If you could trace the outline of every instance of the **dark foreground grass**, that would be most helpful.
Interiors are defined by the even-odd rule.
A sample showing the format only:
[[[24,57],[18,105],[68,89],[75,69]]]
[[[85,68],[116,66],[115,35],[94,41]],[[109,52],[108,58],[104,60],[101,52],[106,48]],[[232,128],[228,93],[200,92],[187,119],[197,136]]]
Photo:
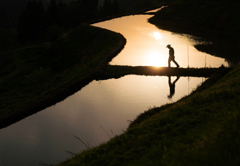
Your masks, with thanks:
[[[51,43],[45,43],[23,48],[0,57],[5,60],[0,67],[0,127],[7,121],[15,119],[15,116],[25,116],[25,111],[28,110],[26,116],[50,104],[53,104],[81,88],[83,83],[87,84],[89,82],[93,79],[96,72],[102,66],[107,64],[121,49],[124,45],[125,39],[119,34],[95,27],[85,25],[81,25],[65,34],[55,42]]]
[[[145,166],[173,165],[240,165],[240,112],[239,114],[240,106],[240,63],[232,71],[212,85],[210,84],[202,90],[196,91],[191,95],[181,100],[174,104],[167,105],[149,110],[144,113],[137,118],[122,135],[114,137],[108,142],[93,148],[90,150],[86,150],[75,156],[71,159],[60,164],[58,166],[72,165],[87,166],[112,165],[116,166],[118,165],[137,166],[141,165]]]

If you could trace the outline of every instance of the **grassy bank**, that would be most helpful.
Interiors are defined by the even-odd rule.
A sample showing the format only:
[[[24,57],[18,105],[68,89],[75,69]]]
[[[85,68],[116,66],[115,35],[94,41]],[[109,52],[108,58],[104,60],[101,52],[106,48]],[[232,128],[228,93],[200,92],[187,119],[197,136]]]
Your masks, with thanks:
[[[188,165],[238,165],[240,156],[240,134],[239,129],[240,125],[239,121],[240,115],[239,111],[240,105],[240,63],[231,72],[214,84],[210,83],[205,84],[204,89],[198,90],[188,97],[181,100],[176,103],[149,110],[137,118],[122,135],[115,137],[106,143],[85,151],[69,160],[58,165],[136,165]]]
[[[72,94],[94,79],[94,75],[101,67],[105,65],[122,49],[126,42],[123,36],[119,34],[98,28],[85,25],[82,25],[64,34],[60,39],[52,43],[45,43],[22,48],[17,51],[13,51],[0,57],[6,61],[1,65],[0,76],[0,102],[0,127],[3,127],[57,102]]]

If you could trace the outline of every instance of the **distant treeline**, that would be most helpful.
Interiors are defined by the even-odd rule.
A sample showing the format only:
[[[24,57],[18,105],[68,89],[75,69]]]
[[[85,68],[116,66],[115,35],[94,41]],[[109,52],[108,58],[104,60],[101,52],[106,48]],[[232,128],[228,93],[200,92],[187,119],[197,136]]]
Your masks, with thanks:
[[[16,28],[18,25],[18,20],[20,16],[21,11],[24,9],[26,9],[27,4],[29,0],[0,0],[0,9],[3,8],[5,8],[7,14],[9,19],[10,24],[12,28]],[[150,8],[154,7],[155,4],[162,3],[167,3],[175,1],[176,0],[118,0],[120,12],[131,12],[136,10],[140,10],[151,7]],[[74,2],[77,0],[56,0],[56,3],[64,3],[68,4],[72,2]],[[43,6],[46,8],[50,5],[51,1],[49,0],[41,0]],[[103,7],[105,0],[98,0],[98,7]],[[38,1],[40,0],[35,0]],[[114,0],[110,0],[112,1]],[[1,19],[0,21],[1,23]]]
[[[10,28],[10,24],[8,16],[5,8],[1,7],[0,10],[0,28],[9,29]]]
[[[22,0],[21,2],[17,0],[3,0],[0,4],[0,29],[8,29],[12,28],[17,29],[18,35],[18,39],[23,42],[35,40],[45,39],[47,36],[53,40],[64,29],[68,29],[76,26],[82,23],[90,22],[94,20],[103,19],[107,17],[112,17],[123,14],[130,13],[147,9],[153,8],[158,6],[162,3],[169,3],[175,0],[47,0],[27,0]],[[14,13],[14,16],[9,13],[15,9],[18,4],[19,8],[23,8],[18,16],[17,12]],[[24,8],[22,7],[24,3],[26,5]]]
[[[20,17],[18,27],[19,40],[21,41],[38,40],[44,37],[44,35],[47,31],[53,27],[57,30],[60,28],[68,29],[74,27],[78,25],[92,20],[97,19],[111,15],[115,15],[119,14],[119,9],[118,0],[111,1],[109,0],[105,0],[103,7],[98,8],[98,0],[78,0],[72,1],[68,4],[61,1],[61,0],[57,4],[56,0],[51,0],[50,5],[45,9],[41,1],[32,1],[34,0],[28,2],[26,9],[23,10]]]

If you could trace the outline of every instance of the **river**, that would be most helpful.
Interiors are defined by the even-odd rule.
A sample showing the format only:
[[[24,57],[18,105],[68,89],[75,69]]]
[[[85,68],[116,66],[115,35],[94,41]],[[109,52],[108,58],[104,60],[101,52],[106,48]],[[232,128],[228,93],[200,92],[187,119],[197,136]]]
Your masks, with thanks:
[[[96,146],[109,140],[110,138],[123,133],[127,129],[129,122],[134,120],[137,116],[150,108],[158,107],[167,103],[174,102],[187,95],[206,79],[204,78],[194,78],[182,77],[178,79],[176,77],[144,76],[129,75],[118,79],[112,79],[100,81],[93,81],[79,91],[53,106],[45,109],[14,124],[0,130],[0,166],[17,166],[21,165],[28,166],[33,166],[41,164],[55,164],[72,157],[72,153],[78,153],[87,148],[75,136],[79,137],[83,141],[90,146]],[[200,52],[194,48],[194,45],[199,42],[195,37],[182,34],[175,34],[171,32],[158,29],[155,26],[148,23],[147,19],[151,17],[150,15],[134,15],[113,19],[92,25],[104,28],[123,34],[127,41],[125,48],[109,64],[114,65],[149,66],[167,66],[168,50],[165,45],[171,44],[175,50],[176,54],[176,61],[183,67],[203,67],[205,66],[218,67],[223,64],[226,65],[224,59],[212,56],[208,54]],[[174,93],[170,92],[170,84],[175,86]]]

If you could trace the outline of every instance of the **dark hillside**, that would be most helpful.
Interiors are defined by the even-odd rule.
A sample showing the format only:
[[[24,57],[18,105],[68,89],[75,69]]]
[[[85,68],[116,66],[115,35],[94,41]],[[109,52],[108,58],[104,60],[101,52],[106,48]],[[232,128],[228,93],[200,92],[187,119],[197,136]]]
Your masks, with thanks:
[[[165,29],[169,29],[173,31],[193,34],[207,38],[213,41],[215,43],[211,47],[202,45],[200,46],[196,46],[197,48],[207,52],[211,52],[213,54],[218,54],[217,56],[223,57],[235,63],[239,61],[239,56],[235,55],[239,53],[240,47],[240,16],[239,12],[240,6],[240,2],[235,0],[227,1],[220,0],[216,2],[215,0],[209,1],[200,1],[196,0],[194,1],[178,1],[172,4],[158,12],[155,16],[149,19],[149,22],[161,28]]]
[[[6,10],[10,20],[12,28],[17,28],[18,20],[20,16],[22,10],[25,9],[26,9],[27,4],[29,0],[1,0],[0,3],[0,8],[5,8],[5,10]],[[50,4],[50,0],[41,0],[44,6],[48,6]],[[64,3],[68,3],[72,0],[61,0]],[[61,1],[59,0],[55,0],[58,2]]]

